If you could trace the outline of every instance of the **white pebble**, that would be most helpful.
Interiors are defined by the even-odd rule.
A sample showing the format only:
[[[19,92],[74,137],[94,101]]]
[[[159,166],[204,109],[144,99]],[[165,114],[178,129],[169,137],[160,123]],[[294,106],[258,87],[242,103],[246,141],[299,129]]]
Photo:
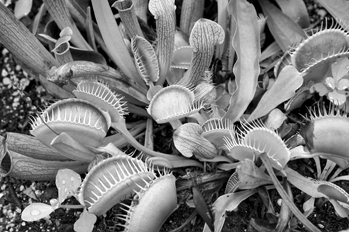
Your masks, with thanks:
[[[327,13],[324,9],[320,9],[317,11],[318,15],[320,15],[321,17],[325,17]]]
[[[277,200],[277,203],[280,207],[282,203],[282,199],[281,198]]]
[[[8,73],[4,68],[1,73],[1,77],[2,76],[4,77],[8,75]],[[4,84],[5,84],[5,83],[4,82]]]

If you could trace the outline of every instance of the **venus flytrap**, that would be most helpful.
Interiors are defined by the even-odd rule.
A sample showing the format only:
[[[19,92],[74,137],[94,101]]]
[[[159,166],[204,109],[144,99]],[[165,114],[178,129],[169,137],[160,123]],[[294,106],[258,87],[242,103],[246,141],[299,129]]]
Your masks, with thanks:
[[[253,160],[257,158],[259,154],[266,153],[269,158],[271,163],[274,168],[278,170],[282,170],[290,159],[290,152],[283,141],[276,132],[270,129],[265,127],[262,122],[246,123],[242,122],[242,130],[238,130],[236,134],[233,132],[230,138],[224,138],[226,146],[229,151],[229,156],[233,158],[241,161],[245,159],[249,159]]]
[[[345,190],[333,183],[333,181],[328,181],[321,179],[312,179],[308,177],[303,176],[297,172],[289,168],[286,168],[285,171],[288,177],[288,181],[293,185],[307,194],[312,197],[308,201],[304,203],[303,208],[307,217],[312,211],[314,207],[314,202],[316,198],[325,198],[329,200],[334,207],[337,214],[341,217],[348,217],[349,209],[349,194]],[[317,173],[318,176],[323,173]],[[325,179],[327,177],[321,177]],[[344,178],[348,178],[347,176]]]
[[[177,198],[175,181],[175,177],[169,172],[166,171],[148,183],[138,191],[135,190],[136,193],[130,206],[123,205],[127,215],[121,215],[117,217],[125,222],[124,226],[124,231],[135,232],[145,232],[152,231],[156,232],[160,231],[161,227],[166,220],[177,208]],[[153,207],[157,210],[148,210]]]
[[[333,202],[337,199],[343,199],[344,196],[349,195],[344,193],[345,191],[339,189],[341,188],[333,186],[331,183],[335,182],[338,175],[344,169],[339,168],[331,175],[330,175],[335,168],[336,163],[330,160],[326,160],[326,166],[321,170],[320,158],[317,156],[313,158],[316,164],[317,173],[317,181],[324,181],[322,186],[317,190],[325,194],[333,205],[338,215],[342,217],[347,217],[349,212],[349,205],[345,203],[341,200],[337,202]],[[311,198],[304,203],[303,206],[304,211],[307,216],[311,214],[315,207],[314,205],[315,201],[315,197],[311,196]],[[348,179],[348,176],[343,176],[339,179]],[[331,188],[336,188],[339,192],[343,192],[342,194]],[[337,194],[337,197],[334,195],[333,194]],[[346,202],[349,200],[343,200]],[[343,212],[347,212],[344,214],[343,216]]]
[[[60,170],[57,174],[56,181],[56,185],[58,189],[59,199],[51,199],[51,205],[47,205],[42,203],[34,203],[28,206],[22,213],[22,219],[26,221],[35,221],[47,217],[57,208],[85,208],[79,219],[74,225],[74,230],[78,232],[92,231],[96,220],[96,216],[102,215],[115,205],[119,203],[124,199],[134,196],[131,205],[121,204],[126,214],[117,216],[125,224],[119,224],[127,231],[159,231],[163,223],[170,214],[177,209],[177,198],[175,182],[175,177],[166,169],[162,171],[155,170],[153,164],[148,161],[144,162],[120,152],[115,156],[108,158],[97,163],[88,173],[82,183],[80,176],[76,173],[68,169]],[[62,202],[70,196],[75,196],[82,205],[81,206],[67,205],[62,205]],[[155,206],[156,210],[149,212],[149,208]]]
[[[342,28],[336,22],[332,20],[331,25],[328,29],[326,20],[325,25],[322,24],[320,29],[312,31],[303,41],[291,47],[290,51],[286,52],[274,69],[275,76],[277,77],[283,68],[289,65],[293,65],[301,74],[304,80],[303,86],[310,86],[310,93],[301,93],[304,89],[299,89],[295,97],[297,97],[298,105],[303,103],[314,91],[318,92],[321,96],[326,95],[334,103],[342,106],[346,99],[346,78],[340,81],[347,71],[344,64],[347,56],[348,56],[349,40],[347,32]],[[307,94],[307,97],[297,96],[303,94],[301,95]],[[330,76],[332,72],[334,78]]]
[[[201,164],[193,160],[189,160],[182,157],[162,153],[151,150],[138,143],[138,141],[131,135],[126,126],[126,123],[124,117],[125,112],[123,106],[124,103],[122,102],[120,97],[111,91],[106,85],[97,82],[95,81],[81,82],[78,84],[77,91],[73,92],[80,98],[85,99],[99,106],[111,115],[111,126],[120,133],[122,134],[125,139],[137,149],[144,152],[147,155],[164,158],[168,160],[172,163],[173,167],[187,166],[188,165],[201,166]]]
[[[82,204],[87,208],[89,212],[98,216],[106,213],[111,207],[132,195],[133,191],[138,191],[156,176],[153,170],[140,160],[131,157],[126,155],[119,155],[105,160],[104,160],[96,165],[90,170],[82,183],[78,198],[81,204]]]
[[[287,204],[307,227],[317,231],[297,210],[275,176],[273,168],[285,179],[286,175],[307,192],[307,184],[316,189],[312,194],[330,199],[340,213],[344,210],[337,205],[348,203],[347,194],[325,179],[326,173],[319,177],[322,181],[307,181],[287,169],[288,160],[319,156],[333,160],[344,168],[348,162],[345,136],[338,138],[337,133],[346,134],[346,115],[337,110],[326,113],[312,111],[311,116],[305,124],[300,126],[309,152],[299,153],[289,150],[280,136],[286,135],[286,129],[278,134],[274,129],[283,128],[282,123],[289,123],[293,109],[299,106],[316,91],[315,85],[325,85],[328,97],[342,104],[346,92],[348,39],[347,32],[335,25],[307,36],[303,42],[295,43],[294,38],[306,34],[291,19],[275,7],[268,9],[270,2],[250,3],[246,0],[218,1],[218,22],[202,18],[196,21],[194,13],[203,14],[203,1],[184,1],[180,23],[185,33],[175,30],[175,0],[156,0],[132,2],[128,0],[119,0],[114,3],[120,14],[126,33],[121,33],[107,1],[91,0],[98,27],[93,22],[88,4],[83,4],[83,9],[73,0],[54,2],[46,0],[57,24],[71,27],[73,34],[67,29],[62,30],[60,38],[54,40],[56,61],[45,49],[40,57],[41,48],[29,35],[31,46],[24,47],[25,53],[34,54],[34,59],[22,59],[35,74],[40,72],[43,84],[51,84],[53,91],[66,93],[54,95],[68,99],[58,101],[39,114],[33,121],[32,133],[42,141],[37,148],[50,153],[49,160],[41,160],[43,152],[36,154],[38,161],[22,158],[23,146],[14,151],[13,139],[2,144],[1,171],[4,175],[27,178],[52,178],[59,167],[66,164],[79,173],[89,171],[78,191],[78,199],[85,209],[74,228],[79,232],[79,226],[86,224],[88,228],[82,231],[93,230],[94,215],[105,215],[114,205],[131,196],[132,204],[121,208],[127,213],[116,217],[124,222],[125,231],[159,231],[163,222],[177,207],[176,180],[168,169],[194,166],[204,168],[206,174],[220,176],[221,172],[236,169],[227,182],[226,193],[214,203],[214,218],[201,199],[199,188],[192,189],[197,209],[211,228],[221,232],[226,212],[235,209],[242,201],[258,191],[254,188],[264,185],[266,189],[277,188]],[[159,124],[170,123],[174,130],[173,143],[182,155],[172,155],[154,151],[150,141],[152,136],[152,120]],[[70,16],[66,9],[70,10],[79,27],[101,59],[94,58],[89,61],[75,55],[76,49],[70,46],[70,41],[77,47],[83,46],[84,42],[71,39],[75,36],[75,25],[66,21]],[[267,23],[276,41],[267,49],[262,48],[265,18],[257,16],[254,4],[261,4],[264,14],[275,24]],[[146,145],[142,145],[136,140],[146,123],[126,124],[125,116],[128,112],[147,117]],[[155,18],[157,38],[148,40],[152,35],[143,24],[139,26],[135,13],[146,21],[147,6]],[[278,109],[285,118],[271,129],[260,118]],[[127,142],[143,153],[144,162],[125,154],[116,148]],[[290,44],[295,44],[275,68],[275,80],[268,75],[273,67],[274,57],[280,50],[279,45],[284,51]],[[12,29],[1,41],[18,55],[22,54],[9,41],[16,29]],[[219,74],[225,77],[217,84],[211,80]],[[279,29],[285,29],[290,38],[282,38]],[[118,135],[106,136],[111,127],[117,131]],[[48,213],[58,207],[56,202],[53,206],[45,206]],[[32,173],[25,173],[26,165],[32,165]],[[49,171],[38,171],[39,165],[44,165]],[[102,49],[108,57],[104,58],[96,49]],[[66,196],[61,191],[59,205]],[[9,16],[11,24],[21,26]],[[219,185],[223,182],[216,181],[211,185]],[[0,16],[10,14],[2,10]],[[105,153],[112,157],[104,160]],[[58,17],[62,9],[62,20]],[[222,70],[218,59],[222,59]],[[281,104],[289,99],[286,106]],[[191,8],[185,8],[185,4],[189,4]],[[216,59],[211,67],[212,58]],[[22,37],[25,33],[17,33]]]
[[[131,49],[133,53],[138,72],[145,82],[149,87],[147,94],[148,101],[149,99],[150,101],[153,97],[162,87],[159,85],[153,86],[159,80],[159,76],[160,72],[159,63],[154,49],[150,43],[147,40],[140,36],[134,36],[131,40]]]
[[[318,105],[309,111],[310,115],[308,116],[307,121],[300,131],[305,141],[307,147],[311,155],[319,155],[324,158],[329,159],[335,162],[344,169],[348,166],[348,157],[347,152],[348,150],[346,141],[347,135],[347,130],[349,121],[346,114],[332,105],[328,111],[324,106]]]
[[[318,231],[316,227],[309,222],[299,211],[293,203],[279,182],[276,178],[274,173],[270,174],[273,169],[274,168],[282,173],[290,158],[291,154],[282,139],[272,130],[265,127],[263,123],[258,121],[253,123],[243,122],[241,124],[241,129],[237,130],[235,127],[230,133],[230,138],[226,137],[224,138],[230,157],[239,160],[240,165],[237,168],[233,175],[229,178],[226,189],[226,196],[233,195],[238,188],[243,189],[250,189],[247,191],[242,191],[235,194],[242,194],[242,196],[249,196],[249,194],[254,194],[253,190],[258,186],[273,183],[284,200],[287,201],[287,206],[291,208],[292,212],[309,228],[313,231]],[[228,202],[237,206],[243,199],[231,201],[227,200],[219,199],[215,202],[215,214],[219,216],[227,210],[231,210],[232,206],[227,205],[224,207],[216,205],[224,202]],[[219,220],[216,217],[215,224],[215,228],[221,228],[224,222],[224,218]],[[257,159],[261,159],[264,165],[260,168],[256,167],[254,163]],[[268,169],[269,175],[264,173],[264,168]],[[279,217],[281,221],[286,219]]]
[[[312,80],[316,82],[321,82],[325,76],[324,76],[330,68],[330,64],[336,59],[341,56],[345,56],[347,54],[348,46],[348,37],[347,32],[342,29],[339,25],[332,21],[331,27],[327,29],[321,29],[310,36],[300,43],[294,50],[291,54],[291,61],[294,66],[300,71],[304,74],[305,83]]]
[[[208,140],[213,144],[217,147],[215,148],[221,149],[229,153],[229,152],[225,145],[224,139],[225,137],[229,137],[231,136],[231,132],[234,131],[234,127],[232,122],[228,120],[217,118],[211,118],[204,122],[206,123],[201,125],[202,127],[203,133],[202,131],[202,136]]]
[[[152,81],[153,82],[157,82],[159,78],[160,69],[159,67],[159,63],[154,49],[152,46],[147,40],[140,36],[137,35],[131,38],[131,49],[133,53],[135,61],[135,63],[138,69],[137,69],[139,73],[147,85],[150,85]]]
[[[87,161],[91,161],[94,157],[94,153],[88,150],[85,146],[97,146],[101,144],[111,124],[111,120],[109,115],[98,107],[85,100],[75,99],[67,99],[59,101],[52,105],[39,115],[32,121],[32,128],[31,133],[47,146],[52,146],[59,150],[61,154],[74,160]],[[80,136],[82,132],[84,136]]]
[[[147,110],[156,122],[160,124],[169,122],[175,130],[177,128],[182,124],[179,120],[180,119],[188,116],[197,112],[204,107],[203,106],[202,102],[195,99],[195,95],[193,91],[186,87],[179,85],[171,85],[162,89],[156,93],[153,97]]]

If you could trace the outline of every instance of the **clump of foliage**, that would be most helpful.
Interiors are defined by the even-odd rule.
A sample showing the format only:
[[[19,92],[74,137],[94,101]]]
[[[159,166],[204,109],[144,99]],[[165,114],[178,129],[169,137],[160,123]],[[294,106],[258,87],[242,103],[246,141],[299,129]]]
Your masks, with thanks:
[[[342,9],[349,7],[348,3],[340,1],[318,1],[338,20],[326,21],[318,28],[312,28],[303,1],[260,1],[251,3],[245,0],[210,1],[217,11],[208,18],[204,14],[204,1],[144,0],[140,1],[118,0],[111,4],[107,1],[44,0],[30,32],[4,5],[0,4],[0,41],[12,53],[16,60],[31,76],[36,78],[56,101],[31,119],[31,136],[17,133],[8,133],[1,138],[0,175],[29,180],[56,180],[59,196],[49,204],[33,203],[22,212],[22,220],[33,221],[46,217],[59,207],[76,207],[84,210],[74,227],[75,231],[92,231],[97,217],[105,214],[119,202],[124,214],[116,215],[125,231],[159,231],[165,221],[177,208],[178,202],[186,201],[206,223],[203,231],[221,231],[228,212],[236,209],[241,202],[256,193],[260,195],[271,216],[267,224],[252,220],[250,225],[261,231],[291,231],[297,228],[293,221],[297,219],[310,231],[321,231],[306,218],[313,212],[315,198],[325,198],[331,203],[340,217],[349,217],[349,194],[333,182],[340,180],[349,180],[348,176],[339,176],[342,171],[349,167],[348,146],[348,107],[349,36],[346,30],[348,20]],[[172,125],[174,151],[170,154],[153,150],[154,123]],[[288,166],[291,160],[312,158],[316,161],[317,179],[307,178]],[[291,190],[292,186],[309,195],[310,199],[303,204],[303,213],[295,206]],[[276,213],[269,193],[269,189],[276,189],[282,200],[280,212]],[[314,103],[303,116],[303,121],[294,120],[293,115],[300,109],[305,109],[307,102]],[[142,155],[127,154],[119,149],[127,144],[139,150]],[[80,206],[67,206],[62,203],[72,195],[79,201]],[[178,190],[190,190],[189,196],[178,201]],[[124,118],[129,114],[136,115],[139,120],[131,123]],[[135,138],[145,129],[144,146]],[[320,158],[326,159],[326,167],[321,171]],[[112,9],[116,9],[120,22],[116,21]],[[121,203],[126,199],[132,199],[131,204]],[[111,129],[118,132],[110,136]],[[156,25],[148,17],[149,12]]]

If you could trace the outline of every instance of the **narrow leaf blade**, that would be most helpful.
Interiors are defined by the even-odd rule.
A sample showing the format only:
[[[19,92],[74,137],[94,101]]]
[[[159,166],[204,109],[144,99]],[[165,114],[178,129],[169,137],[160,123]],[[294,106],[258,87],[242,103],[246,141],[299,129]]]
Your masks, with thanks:
[[[236,78],[237,89],[230,98],[230,105],[228,110],[224,116],[224,118],[232,120],[233,122],[239,119],[244,112],[254,96],[256,89],[259,72],[259,59],[261,54],[260,49],[260,36],[256,11],[253,5],[244,0],[238,0],[229,2],[228,11],[233,17],[232,23],[236,24],[235,34],[233,38],[233,46],[236,51],[238,58],[233,70]]]
[[[110,52],[110,57],[113,61],[122,71],[127,76],[134,79],[139,85],[145,87],[145,83],[144,82],[139,75],[137,71],[134,63],[125,44],[121,33],[116,23],[109,5],[107,0],[92,0],[92,3],[96,19],[101,33],[104,41],[107,47]]]
[[[295,91],[303,84],[303,78],[299,72],[297,71],[295,67],[291,66],[286,66],[281,72],[273,85],[263,96],[256,108],[249,117],[247,121],[251,121],[267,114],[268,113],[281,103],[289,99],[295,95]]]
[[[349,9],[349,2],[344,0],[334,0],[330,1],[326,0],[318,0],[318,1],[334,18],[338,19],[337,22],[342,26],[347,29],[349,27],[348,22],[349,24],[349,13],[348,15]]]
[[[214,210],[215,220],[214,226],[215,230],[215,232],[219,232],[221,231],[225,221],[226,215],[226,211],[231,211],[237,208],[240,203],[249,197],[253,195],[257,191],[254,189],[252,190],[247,190],[235,193],[231,193],[225,194],[219,197],[215,202],[213,206]],[[209,232],[211,231],[207,225],[205,223],[205,226],[203,232]]]
[[[305,33],[300,26],[299,26],[291,19],[280,10],[277,7],[267,0],[261,0],[259,2],[263,10],[267,17],[267,24],[274,38],[281,48],[284,51],[288,50],[290,46],[299,42],[304,38],[307,38]]]

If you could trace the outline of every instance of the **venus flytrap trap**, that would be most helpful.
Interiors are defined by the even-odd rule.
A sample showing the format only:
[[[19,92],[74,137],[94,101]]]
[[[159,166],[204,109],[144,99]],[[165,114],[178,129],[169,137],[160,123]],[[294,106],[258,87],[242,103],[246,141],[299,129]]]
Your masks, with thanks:
[[[334,207],[335,210],[338,215],[343,218],[348,217],[349,208],[348,201],[349,194],[343,189],[331,181],[321,180],[326,177],[320,177],[320,179],[314,179],[307,177],[303,176],[297,172],[289,168],[285,169],[288,177],[288,181],[293,185],[304,192],[311,197],[309,200],[304,203],[303,207],[305,216],[308,216],[313,211],[314,207],[314,202],[316,198],[324,198],[328,199]],[[346,175],[343,179],[347,179]]]
[[[335,105],[331,105],[331,109],[326,109],[325,106],[319,105],[309,111],[310,115],[305,125],[301,128],[300,132],[304,139],[308,150],[312,155],[319,155],[324,158],[329,159],[335,162],[343,168],[348,168],[348,160],[346,144],[346,130],[348,121],[347,114],[342,112],[340,109],[335,109]]]
[[[320,158],[317,156],[313,158],[316,164],[317,173],[316,180],[312,180],[315,182],[317,181],[323,184],[318,187],[318,191],[326,195],[325,197],[331,202],[335,209],[337,213],[340,217],[348,217],[349,209],[348,200],[344,198],[349,196],[345,191],[338,186],[334,186],[333,182],[340,180],[344,180],[348,179],[348,175],[337,178],[338,176],[343,170],[342,168],[336,168],[336,163],[327,159],[325,167],[321,170]],[[314,194],[316,196],[310,195],[312,197],[304,203],[303,206],[304,211],[307,216],[311,214],[315,207],[314,205],[316,197],[319,197]],[[335,170],[332,176],[331,174]]]
[[[244,123],[243,121],[241,125],[242,129],[232,133],[230,137],[225,137],[226,146],[229,151],[228,156],[241,161],[245,159],[253,160],[257,158],[259,154],[264,153],[270,158],[273,168],[280,170],[284,168],[290,158],[290,152],[278,134],[274,131],[264,126],[263,123],[257,121],[253,123]]]
[[[196,101],[194,92],[189,88],[185,87],[181,85],[172,85],[162,89],[155,94],[152,99],[147,110],[156,122],[160,124],[169,122],[175,130],[177,128],[182,124],[179,119],[186,117],[199,111],[203,107],[201,102]]]
[[[147,99],[150,101],[153,97],[162,87],[159,85],[154,85],[159,79],[160,70],[158,60],[154,49],[150,43],[147,40],[140,36],[136,36],[131,39],[131,49],[134,55],[135,62],[140,75],[149,87],[147,94]]]

